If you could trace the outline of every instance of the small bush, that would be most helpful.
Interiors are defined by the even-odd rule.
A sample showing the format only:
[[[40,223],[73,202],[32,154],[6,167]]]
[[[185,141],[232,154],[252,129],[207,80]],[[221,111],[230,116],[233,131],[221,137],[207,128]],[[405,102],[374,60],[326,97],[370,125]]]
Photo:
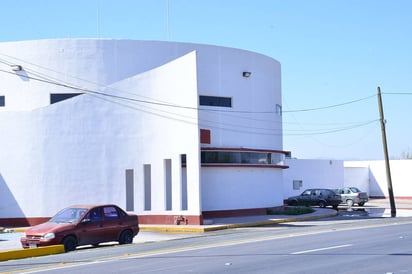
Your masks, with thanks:
[[[267,215],[297,215],[306,214],[314,212],[314,209],[310,207],[306,206],[287,206],[283,207],[273,208],[267,209]]]

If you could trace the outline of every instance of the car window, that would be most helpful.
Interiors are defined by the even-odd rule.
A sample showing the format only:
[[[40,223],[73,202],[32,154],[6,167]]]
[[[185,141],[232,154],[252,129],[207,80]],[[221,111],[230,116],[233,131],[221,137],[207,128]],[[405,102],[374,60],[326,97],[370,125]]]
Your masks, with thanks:
[[[119,217],[119,216],[118,212],[114,206],[107,206],[105,207],[104,208],[104,213],[105,219],[111,220],[114,219],[118,219]]]
[[[100,207],[98,208],[93,208],[88,214],[86,218],[86,219],[90,219],[91,222],[95,222],[102,221],[103,218],[102,217],[101,209]]]
[[[51,217],[50,222],[63,223],[71,223],[76,222],[81,218],[82,218],[85,213],[88,210],[84,208],[67,208],[57,213],[52,219]]]
[[[353,193],[357,193],[361,192],[358,188],[354,187],[351,187],[350,189]]]
[[[310,195],[311,193],[311,191],[309,190],[304,191],[301,195]]]

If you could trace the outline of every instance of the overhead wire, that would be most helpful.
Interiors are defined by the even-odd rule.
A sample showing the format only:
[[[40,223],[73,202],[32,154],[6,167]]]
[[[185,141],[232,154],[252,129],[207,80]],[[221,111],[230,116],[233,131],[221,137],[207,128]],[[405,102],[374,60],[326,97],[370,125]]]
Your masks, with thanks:
[[[359,102],[365,100],[369,99],[376,96],[377,95],[371,95],[369,96],[354,100],[341,103],[337,104],[320,107],[314,108],[303,109],[293,110],[289,110],[283,111],[284,113],[299,112],[315,111],[320,110],[333,108],[342,106]]]
[[[104,93],[80,87],[69,85],[64,83],[60,83],[53,80],[50,80],[42,76],[33,77],[28,75],[20,74],[19,76],[33,80],[55,85],[62,87],[68,88],[79,91],[89,94],[101,96],[109,98],[113,100],[117,100],[130,101],[134,102],[154,105],[159,106],[163,106],[193,110],[203,110],[210,111],[207,109],[201,109],[194,107],[189,107],[176,105],[167,103],[155,102],[122,96]],[[226,129],[223,127],[217,127],[215,122],[210,120],[200,119],[200,121],[210,128],[215,128]],[[260,130],[269,131],[272,129],[264,128],[258,128],[254,127],[253,131],[249,130],[236,130],[239,132],[243,132],[252,134],[256,134],[256,130]],[[145,110],[140,107],[139,111],[142,111],[166,118],[171,118],[164,115],[153,113],[155,109],[149,110]],[[166,112],[169,115],[183,116],[182,115],[157,109],[156,111]],[[0,69],[0,72],[16,75],[14,74],[16,73]],[[278,129],[279,133],[272,133],[262,132],[259,134],[272,134],[279,135],[282,133]],[[242,125],[222,124],[227,126],[236,127],[236,126],[245,127]],[[215,112],[220,110],[210,110]],[[185,118],[190,118],[192,117],[186,116]],[[227,129],[232,131],[236,129]],[[178,119],[183,122],[185,120]],[[126,104],[121,104],[124,106]],[[119,102],[116,103],[119,104]]]
[[[241,111],[193,107],[185,106],[150,100],[146,100],[111,94],[93,90],[89,88],[78,87],[71,84],[65,83],[57,79],[53,79],[46,75],[46,76],[31,70],[29,72],[37,77],[26,75],[19,75],[22,77],[26,77],[30,79],[67,88],[77,90],[86,93],[106,97],[113,99],[145,104],[146,105],[163,106],[167,107],[193,110],[217,112],[222,112],[231,115],[238,113],[247,114],[274,114],[274,111],[263,111],[259,112],[249,111]],[[336,129],[315,131],[311,129],[311,132],[298,134],[285,134],[288,135],[315,135],[331,133],[343,131],[363,126],[375,121],[375,120],[372,121],[359,123],[353,126]],[[333,108],[354,103],[368,99],[374,96],[374,95],[338,104],[321,107],[307,109],[282,111],[282,113],[303,112],[319,110]],[[271,129],[266,127],[253,127],[251,133],[256,133],[256,130],[262,130],[271,132],[269,133],[258,133],[261,134],[265,134],[282,135],[282,128]],[[273,120],[258,119],[245,116],[238,116],[235,118],[244,119],[248,119],[252,121],[269,122],[273,123]],[[215,121],[207,120],[200,122],[205,122],[205,126],[223,129],[228,129],[222,127],[217,127]],[[244,125],[229,124],[220,122],[221,125],[228,127],[236,127],[233,129],[229,129],[233,131],[240,127],[244,127]],[[180,114],[169,112],[165,112],[164,110],[152,109],[150,113],[154,114],[153,111],[161,111],[170,115],[175,115],[179,116]],[[7,73],[15,75],[16,73],[0,69],[1,72]],[[14,64],[0,59],[0,62],[9,65]],[[141,107],[139,110],[144,111]]]

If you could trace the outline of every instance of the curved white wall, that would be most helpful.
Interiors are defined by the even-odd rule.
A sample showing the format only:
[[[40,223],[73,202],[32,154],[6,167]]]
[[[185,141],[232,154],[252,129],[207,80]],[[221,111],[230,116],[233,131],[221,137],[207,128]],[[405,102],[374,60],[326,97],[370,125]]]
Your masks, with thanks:
[[[197,83],[198,93],[202,95],[224,96],[233,98],[233,107],[229,113],[201,111],[199,118],[199,127],[215,128],[212,138],[214,146],[229,146],[271,149],[282,149],[282,131],[281,116],[275,114],[276,104],[281,105],[281,96],[280,65],[276,60],[260,54],[231,48],[184,43],[126,40],[69,39],[44,40],[0,43],[0,68],[11,73],[0,73],[0,81],[4,83],[0,95],[6,95],[6,106],[0,110],[30,110],[50,104],[49,93],[74,93],[83,91],[60,86],[54,86],[44,82],[28,79],[27,77],[48,81],[55,81],[61,84],[77,87],[88,90],[99,91],[112,84],[162,65],[195,50],[197,51]],[[14,73],[10,68],[11,64],[22,65],[23,71]],[[249,71],[253,74],[248,78],[242,77],[242,71]],[[116,91],[117,95],[128,96],[127,91]]]
[[[50,106],[27,112],[3,112],[0,116],[0,126],[7,134],[0,135],[0,143],[7,148],[0,158],[1,186],[11,188],[6,199],[1,200],[0,217],[50,216],[59,209],[71,204],[80,203],[116,203],[125,208],[125,169],[135,169],[135,211],[143,212],[143,194],[142,173],[144,164],[150,164],[152,172],[152,213],[165,212],[163,194],[164,159],[172,159],[172,170],[181,170],[179,154],[186,154],[190,162],[187,169],[187,176],[191,183],[187,186],[191,194],[187,214],[200,215],[199,192],[199,153],[198,130],[196,123],[184,123],[170,116],[164,117],[162,111],[146,108],[134,102],[122,100],[110,97],[85,94]],[[156,83],[156,92],[149,95],[154,96],[163,93],[166,100],[169,93],[180,93],[184,99],[180,102],[195,107],[197,103],[195,54],[192,53],[167,65],[143,74],[118,83],[110,88],[127,88],[130,92],[148,96],[151,90],[139,88],[139,85],[148,86],[152,82]],[[194,110],[179,110],[182,115],[196,117]],[[173,172],[174,182],[181,182],[179,172]],[[175,207],[174,212],[180,212],[180,208]],[[176,192],[174,197],[179,198]]]
[[[275,190],[282,178],[281,170],[254,171],[251,167],[238,172],[234,168],[223,171],[226,184],[219,183],[222,178],[215,177],[222,172],[200,168],[199,129],[209,129],[211,133],[211,144],[201,146],[282,150],[281,117],[276,111],[276,105],[281,105],[280,64],[274,59],[252,52],[222,47],[186,43],[122,40],[76,39],[58,39],[0,43],[0,80],[2,84],[0,95],[5,96],[6,105],[0,108],[0,144],[6,149],[0,153],[0,187],[6,194],[0,203],[0,218],[31,216],[49,216],[70,203],[113,202],[125,208],[125,169],[134,169],[134,211],[145,214],[184,214],[199,215],[204,210],[219,210],[280,205],[282,198]],[[213,107],[198,106],[198,95],[232,97],[233,107],[218,111]],[[143,164],[152,166],[152,206],[150,212],[144,210],[144,183]],[[165,210],[165,159],[171,160],[173,210]],[[50,93],[79,93],[86,93],[50,106]],[[188,210],[181,209],[181,181],[188,179]],[[182,175],[181,154],[187,155],[186,173]],[[23,70],[15,73],[9,67],[13,64],[21,65]],[[251,194],[250,200],[239,203],[238,198]],[[250,78],[241,77],[243,70],[253,72]],[[234,188],[239,195],[227,196]],[[223,198],[214,204],[213,200],[216,195]]]

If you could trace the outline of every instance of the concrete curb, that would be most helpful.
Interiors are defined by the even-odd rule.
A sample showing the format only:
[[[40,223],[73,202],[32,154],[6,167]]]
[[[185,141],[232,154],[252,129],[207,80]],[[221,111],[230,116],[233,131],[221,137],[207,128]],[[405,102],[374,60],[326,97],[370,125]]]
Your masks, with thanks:
[[[21,232],[21,233],[25,232],[26,229],[28,229],[28,227],[19,227],[15,228],[12,228],[8,230],[11,232]]]
[[[33,257],[49,255],[63,253],[65,252],[64,247],[63,245],[55,245],[51,246],[45,247],[32,248],[30,249],[12,250],[0,252],[0,261],[5,261],[15,259],[19,259]]]
[[[301,217],[287,218],[271,219],[262,221],[243,223],[226,224],[220,225],[206,225],[201,227],[187,226],[180,226],[154,225],[140,225],[140,230],[155,231],[165,232],[188,233],[201,233],[220,230],[247,227],[263,226],[268,225],[280,223],[300,221],[313,220],[335,216],[339,213],[336,211],[326,214],[306,216]]]

